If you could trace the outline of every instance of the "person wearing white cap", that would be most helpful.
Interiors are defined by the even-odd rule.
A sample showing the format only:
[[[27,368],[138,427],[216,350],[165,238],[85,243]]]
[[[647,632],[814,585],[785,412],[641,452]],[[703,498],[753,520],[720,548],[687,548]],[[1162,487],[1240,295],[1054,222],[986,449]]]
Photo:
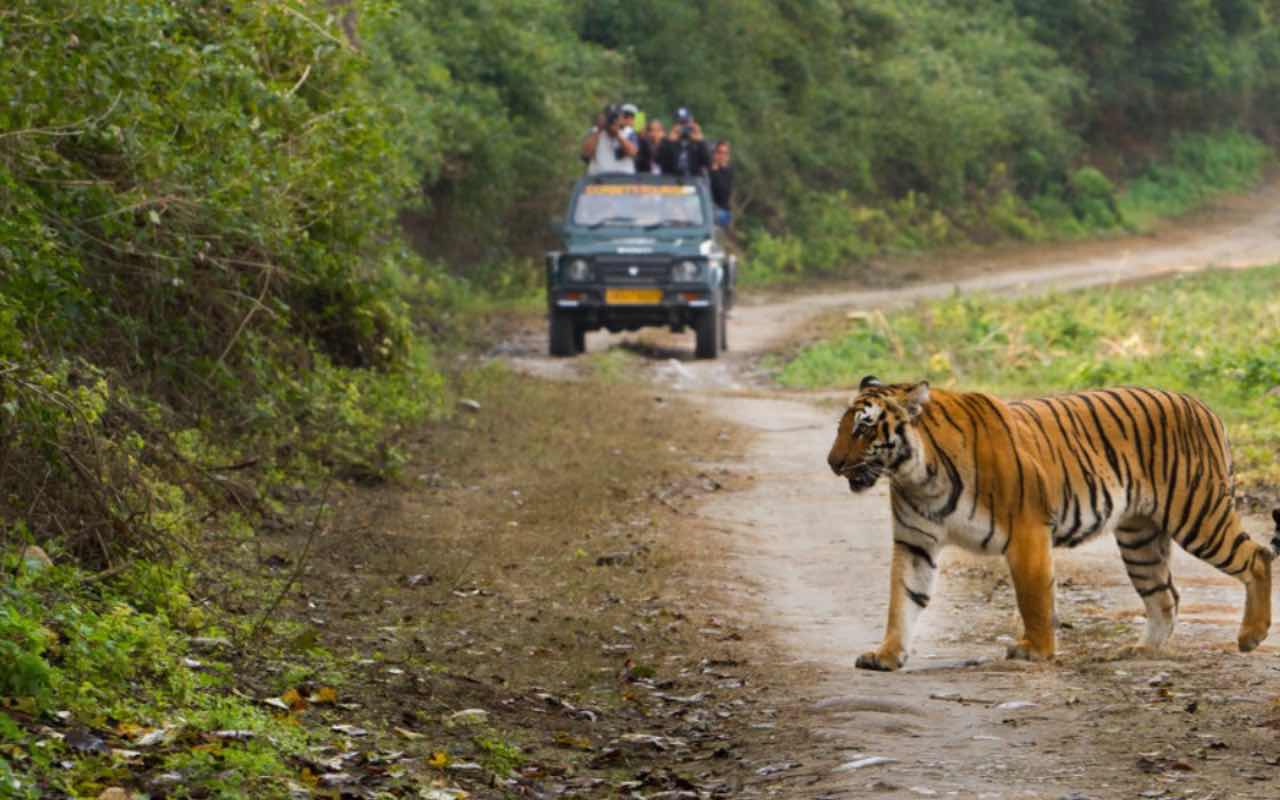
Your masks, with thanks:
[[[631,103],[623,103],[619,108],[621,119],[621,134],[635,145],[639,146],[639,135],[635,129],[635,119],[638,113],[638,107]]]
[[[608,106],[597,118],[595,123],[582,142],[581,157],[587,165],[587,174],[618,173],[626,173],[630,174],[635,172],[634,160],[637,150],[635,143],[622,133],[623,129],[621,110],[614,106]]]

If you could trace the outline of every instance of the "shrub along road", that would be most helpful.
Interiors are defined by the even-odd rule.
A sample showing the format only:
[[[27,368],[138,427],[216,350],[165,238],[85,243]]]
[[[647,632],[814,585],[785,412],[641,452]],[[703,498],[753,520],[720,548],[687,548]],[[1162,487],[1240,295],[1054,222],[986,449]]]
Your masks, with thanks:
[[[1019,632],[1013,597],[1001,561],[947,553],[934,602],[925,614],[908,670],[893,675],[854,670],[855,656],[879,642],[886,603],[890,541],[886,488],[855,497],[826,469],[825,456],[844,395],[785,392],[770,388],[759,365],[766,356],[811,333],[814,319],[834,311],[874,311],[960,290],[1038,291],[1142,280],[1173,272],[1216,267],[1245,268],[1280,261],[1280,192],[1274,185],[1190,228],[1173,228],[1153,237],[951,260],[929,270],[913,265],[922,281],[906,288],[830,291],[741,307],[730,324],[734,352],[717,363],[692,361],[685,343],[670,336],[590,337],[588,349],[609,352],[574,363],[514,355],[515,362],[540,374],[565,375],[620,359],[658,383],[677,388],[726,423],[753,432],[744,456],[722,465],[736,491],[717,493],[699,507],[692,531],[728,562],[705,578],[727,602],[722,612],[746,628],[770,630],[780,671],[791,672],[807,713],[789,720],[821,738],[793,756],[797,765],[771,774],[776,790],[786,797],[1272,797],[1280,770],[1273,742],[1280,715],[1276,702],[1278,636],[1251,655],[1237,654],[1233,645],[1244,596],[1239,586],[1182,552],[1173,568],[1183,592],[1181,616],[1169,649],[1158,658],[1128,658],[1123,649],[1139,637],[1143,611],[1109,537],[1072,552],[1058,551],[1059,661],[1048,666],[1003,661],[1005,643]],[[1252,518],[1252,532],[1265,539],[1270,523]]]

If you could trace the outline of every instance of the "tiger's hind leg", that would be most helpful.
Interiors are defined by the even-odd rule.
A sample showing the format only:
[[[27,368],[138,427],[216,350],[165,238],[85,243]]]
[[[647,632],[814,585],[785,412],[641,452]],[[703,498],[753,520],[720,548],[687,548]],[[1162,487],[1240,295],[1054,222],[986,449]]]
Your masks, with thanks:
[[[1170,537],[1151,522],[1134,520],[1117,528],[1116,537],[1126,569],[1132,584],[1144,603],[1146,610],[1146,624],[1145,635],[1139,647],[1145,650],[1158,650],[1166,643],[1173,630],[1179,606],[1179,598],[1170,570]]]
[[[1178,541],[1187,551],[1243,583],[1246,589],[1245,611],[1237,639],[1239,648],[1243,653],[1255,649],[1267,636],[1271,620],[1271,573],[1272,551],[1254,542],[1244,530],[1229,497],[1220,502],[1224,511],[1209,515],[1212,523],[1190,532]]]

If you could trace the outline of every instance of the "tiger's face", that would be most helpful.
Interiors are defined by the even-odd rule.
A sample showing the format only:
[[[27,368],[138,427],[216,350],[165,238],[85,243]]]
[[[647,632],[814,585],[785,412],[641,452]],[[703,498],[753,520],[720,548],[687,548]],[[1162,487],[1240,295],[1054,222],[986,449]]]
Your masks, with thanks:
[[[910,461],[914,451],[911,424],[919,415],[928,397],[928,383],[886,386],[871,375],[861,381],[859,392],[841,418],[834,442],[828,456],[828,464],[835,474],[847,479],[851,492],[862,492],[872,487],[883,474],[892,474]]]

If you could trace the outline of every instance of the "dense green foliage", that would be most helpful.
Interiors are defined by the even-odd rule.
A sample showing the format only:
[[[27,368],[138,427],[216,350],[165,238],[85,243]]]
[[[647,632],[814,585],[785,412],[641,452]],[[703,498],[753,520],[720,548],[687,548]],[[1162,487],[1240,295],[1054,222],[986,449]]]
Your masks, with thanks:
[[[712,138],[726,137],[736,145],[738,229],[752,253],[746,267],[765,279],[838,270],[876,253],[1002,238],[1044,239],[1141,226],[1153,215],[1186,209],[1185,188],[1157,178],[1135,194],[1136,207],[1118,202],[1117,187],[1169,160],[1184,165],[1188,143],[1238,142],[1242,134],[1269,139],[1280,119],[1271,98],[1280,87],[1280,28],[1275,0],[1124,0],[1120,2],[1025,0],[747,0],[562,0],[558,2],[405,0],[396,20],[368,41],[389,101],[408,111],[428,212],[414,218],[415,241],[426,254],[449,256],[459,270],[518,281],[521,268],[509,255],[533,256],[546,239],[530,235],[559,210],[570,176],[578,171],[577,142],[600,103],[628,99],[667,121],[676,105],[689,105]]]
[[[0,288],[0,617],[0,780],[15,797],[94,796],[130,771],[35,732],[55,711],[94,731],[172,724],[177,746],[148,750],[207,796],[286,796],[284,754],[301,748],[300,734],[228,690],[237,682],[229,669],[207,663],[197,672],[185,660],[190,635],[207,631],[203,613],[188,597],[200,554],[246,547],[262,519],[288,524],[290,510],[281,499],[327,474],[376,479],[396,471],[398,429],[441,408],[444,385],[411,321],[411,306],[439,300],[450,286],[401,245],[395,212],[417,184],[394,119],[368,82],[368,61],[348,41],[340,23],[309,3],[18,0],[0,10]],[[31,575],[18,565],[18,548],[35,542],[52,551],[58,564]],[[217,730],[245,730],[244,741],[204,740]]]
[[[1213,272],[1140,287],[1091,290],[1031,298],[956,297],[860,322],[838,338],[805,349],[781,370],[782,383],[798,387],[855,387],[866,373],[898,382],[925,378],[939,385],[992,391],[1009,397],[1111,385],[1146,385],[1195,393],[1225,418],[1244,480],[1274,482],[1280,475],[1274,457],[1280,442],[1280,400],[1274,393],[1280,385],[1280,266],[1243,272]]]
[[[600,98],[615,88],[604,77],[620,71],[620,58],[578,41],[562,4],[531,0],[414,0],[400,4],[392,13],[368,21],[370,76],[382,91],[382,101],[395,116],[398,134],[415,170],[398,177],[416,176],[424,190],[405,216],[409,233],[432,257],[467,266],[473,278],[476,270],[500,268],[515,249],[535,247],[581,169],[576,147]],[[499,273],[478,276],[490,285],[507,277]]]
[[[1255,185],[1271,157],[1269,150],[1255,138],[1238,132],[1229,132],[1216,136],[1189,134],[1174,136],[1170,144],[1168,158],[1157,164],[1128,184],[1119,200],[1118,211],[1123,221],[1140,228],[1154,219],[1176,215],[1202,205],[1216,194],[1225,191],[1239,191]]]
[[[0,84],[7,87],[0,113],[0,381],[6,424],[0,437],[0,477],[8,489],[0,509],[10,526],[22,521],[39,541],[60,530],[84,553],[109,563],[120,548],[192,535],[209,502],[225,493],[220,467],[253,460],[264,479],[321,464],[367,475],[396,466],[387,438],[397,426],[439,406],[440,384],[411,328],[406,300],[429,296],[433,285],[396,237],[395,208],[412,193],[414,171],[366,78],[367,61],[346,42],[339,26],[301,5],[236,2],[221,4],[67,0],[11,4],[0,12]]]

